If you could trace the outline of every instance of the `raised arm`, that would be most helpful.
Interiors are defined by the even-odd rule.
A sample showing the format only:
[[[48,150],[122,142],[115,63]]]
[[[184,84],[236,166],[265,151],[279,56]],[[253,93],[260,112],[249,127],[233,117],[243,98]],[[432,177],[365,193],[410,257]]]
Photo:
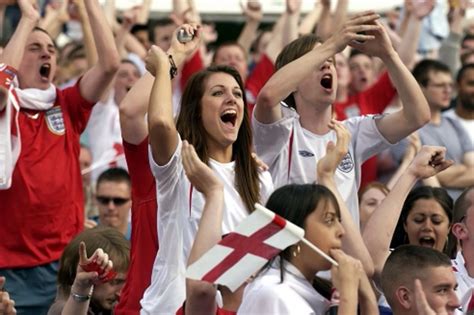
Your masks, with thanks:
[[[97,52],[98,58],[97,64],[87,71],[80,82],[80,91],[82,96],[89,101],[93,102],[97,102],[114,77],[120,63],[120,57],[114,44],[114,38],[111,30],[106,20],[102,10],[97,0],[84,0],[92,31]]]
[[[148,134],[148,130],[145,115],[148,109],[149,101],[154,79],[153,75],[147,72],[138,80],[119,105],[120,113],[120,120],[122,136],[125,141],[132,144],[140,144]],[[193,41],[183,44],[174,39],[172,40],[170,49],[167,51],[168,55],[172,55],[175,63],[178,68],[183,64],[187,56],[193,53],[199,45],[200,35],[198,32]]]
[[[337,167],[347,153],[351,137],[349,132],[342,123],[332,120],[329,127],[335,131],[337,136],[337,140],[336,144],[329,142],[327,148],[326,155],[318,161],[317,168],[317,174],[318,182],[331,190],[336,197],[339,205],[341,216],[341,223],[345,229],[345,233],[343,237],[343,248],[346,253],[360,260],[364,268],[365,273],[371,276],[374,270],[373,263],[369,253],[365,245],[358,227],[354,221],[338,189],[334,178]]]
[[[342,28],[326,41],[301,57],[289,63],[277,71],[268,81],[259,93],[255,110],[255,115],[258,121],[268,124],[278,121],[282,116],[280,102],[296,90],[297,86],[313,72],[315,68],[319,67],[338,52],[343,50],[349,42],[355,40],[368,41],[374,38],[373,35],[365,35],[356,33],[377,29],[379,25],[369,24],[380,16],[370,12],[358,15],[346,22]]]
[[[471,151],[464,154],[462,163],[454,165],[450,168],[440,173],[437,177],[442,186],[447,187],[452,187],[464,189],[465,188],[474,185],[474,151]]]
[[[275,24],[272,30],[271,39],[268,43],[265,49],[265,53],[274,64],[278,55],[285,46],[298,37],[298,21],[300,12],[300,8],[301,4],[300,0],[286,0],[286,10],[280,17]]]
[[[246,21],[237,41],[245,50],[248,53],[253,42],[257,34],[258,28],[263,17],[262,7],[259,1],[254,0],[252,1],[248,1],[246,7],[243,3],[239,4],[241,5],[242,12],[245,17]]]
[[[46,5],[44,17],[40,21],[38,26],[46,30],[51,37],[55,38],[61,33],[63,25],[67,22],[70,18],[68,11],[68,7],[69,1],[65,0],[59,3],[49,3]]]
[[[173,115],[172,96],[172,88],[170,74],[170,59],[166,53],[156,46],[153,45],[146,59],[147,70],[156,76],[152,86],[148,109],[148,127],[153,157],[155,161],[158,165],[163,165],[167,163],[176,149],[178,141],[178,137]],[[185,24],[180,28],[184,28],[188,33],[195,35],[193,41],[182,45],[187,45],[195,47],[199,37],[199,31],[198,27]],[[186,54],[181,51],[175,51],[171,58],[185,58]],[[173,35],[173,41],[177,42],[176,31]]]
[[[185,172],[192,185],[200,192],[204,195],[205,203],[199,225],[188,260],[188,266],[194,262],[221,240],[222,234],[221,228],[222,222],[222,214],[224,202],[223,184],[209,167],[200,160],[192,145],[188,144],[187,141],[183,141],[182,156],[182,161]],[[196,280],[186,279],[186,314],[215,314],[216,310],[216,304],[215,300],[216,292],[216,288],[212,283]]]
[[[385,64],[393,84],[397,90],[403,106],[402,110],[386,116],[377,120],[377,126],[382,135],[391,143],[396,143],[424,125],[430,120],[430,111],[426,100],[419,86],[414,78],[392,46],[390,40],[384,27],[377,21],[374,22],[380,26],[377,30],[368,32],[375,36],[376,40],[362,43],[355,42],[351,42],[351,46],[370,55],[379,57]]]
[[[61,314],[66,315],[75,314],[80,315],[84,315],[88,314],[89,303],[93,288],[93,285],[100,279],[99,274],[106,274],[112,271],[113,264],[111,260],[109,260],[108,254],[104,253],[102,249],[97,249],[91,257],[87,258],[86,246],[84,242],[81,242],[79,248],[79,263],[77,267],[75,279],[71,287],[71,293],[65,304]],[[100,268],[99,273],[96,271],[92,271],[88,272],[82,268],[91,262],[95,261]],[[79,296],[84,298],[88,296],[90,298],[84,301],[79,301],[73,298],[73,295]]]
[[[26,43],[29,35],[39,21],[39,13],[30,0],[17,0],[21,11],[21,17],[18,25],[0,57],[0,62],[8,65],[16,69],[18,69],[22,61]]]
[[[305,15],[302,19],[299,25],[298,30],[299,35],[303,35],[307,34],[312,33],[315,28],[315,27],[318,22],[319,21],[322,8],[321,2],[317,1],[316,1],[314,6],[312,10]]]
[[[389,253],[389,246],[399,218],[404,201],[417,180],[430,177],[437,174],[451,165],[452,161],[445,160],[445,156],[446,148],[433,146],[423,146],[408,168],[376,210],[372,214],[367,222],[363,232],[363,238],[373,260],[375,269],[374,278],[377,284],[380,284],[380,276],[384,265]]]
[[[400,44],[397,50],[400,56],[400,58],[407,68],[412,69],[414,65],[422,26],[422,21],[424,17],[428,15],[433,10],[434,6],[434,0],[429,0],[427,1],[422,1],[412,4],[410,13],[407,17],[406,31],[401,38]]]

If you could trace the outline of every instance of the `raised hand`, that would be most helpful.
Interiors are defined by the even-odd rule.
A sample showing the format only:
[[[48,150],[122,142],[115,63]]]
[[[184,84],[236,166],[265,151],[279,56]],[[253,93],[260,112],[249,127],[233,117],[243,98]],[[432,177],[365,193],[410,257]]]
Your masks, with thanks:
[[[356,40],[349,43],[350,46],[367,54],[367,55],[379,57],[383,60],[384,57],[388,57],[390,54],[395,52],[389,36],[384,26],[378,21],[373,20],[375,28],[365,32],[366,35],[370,35],[373,40],[369,41],[363,41]]]
[[[335,131],[337,140],[335,145],[331,140],[327,145],[326,155],[319,160],[317,164],[317,177],[320,178],[323,176],[333,176],[338,166],[344,157],[347,153],[351,138],[351,135],[347,129],[342,123],[334,119],[329,123],[329,127]]]
[[[76,276],[71,291],[80,295],[87,295],[91,292],[93,285],[110,280],[115,276],[113,270],[113,264],[106,253],[100,248],[96,250],[90,258],[87,257],[86,245],[82,241],[79,246],[79,262],[76,273]]]
[[[342,51],[348,44],[356,42],[365,43],[374,42],[375,46],[380,44],[372,40],[376,38],[375,34],[381,31],[381,24],[377,24],[376,21],[380,16],[371,11],[358,14],[346,21],[339,30],[334,33],[326,42],[330,43],[335,46],[336,53]]]
[[[4,291],[3,292],[3,288],[5,283],[5,277],[0,277],[0,315],[13,315],[17,314],[15,307],[14,309],[15,302],[11,299],[10,298],[8,292]]]
[[[411,0],[412,4],[411,13],[415,15],[420,20],[429,15],[434,8],[435,4],[435,0]]]
[[[30,19],[35,21],[39,20],[40,16],[36,2],[37,1],[31,0],[18,0],[18,5],[21,11],[22,17],[23,18],[25,18]]]
[[[246,5],[242,2],[240,2],[240,7],[241,5],[242,12],[247,19],[253,21],[257,22],[261,21],[263,17],[263,13],[261,5],[259,1],[257,0],[249,0]]]
[[[174,55],[176,53],[184,55],[185,57],[189,56],[198,48],[201,41],[201,26],[198,24],[183,24],[174,31],[172,40],[171,41],[171,46],[169,52]],[[177,34],[182,28],[185,33],[193,36],[191,41],[183,42],[179,42]]]
[[[435,175],[444,170],[453,164],[453,160],[446,160],[445,158],[446,148],[437,146],[423,146],[419,152],[415,157],[412,162],[408,168],[408,171],[418,178],[421,179],[427,178]]]
[[[193,186],[207,198],[214,191],[223,189],[223,184],[215,174],[210,168],[210,167],[201,161],[195,151],[194,147],[185,140],[184,140],[182,144],[182,162],[186,175]]]
[[[301,5],[302,0],[286,0],[286,9],[287,13],[292,14],[294,14],[300,11]]]
[[[165,70],[169,71],[170,66],[169,62],[168,57],[164,51],[159,47],[155,45],[153,45],[148,51],[147,55],[145,58],[145,66],[148,72],[149,71],[154,77],[156,74],[156,72],[162,68]]]

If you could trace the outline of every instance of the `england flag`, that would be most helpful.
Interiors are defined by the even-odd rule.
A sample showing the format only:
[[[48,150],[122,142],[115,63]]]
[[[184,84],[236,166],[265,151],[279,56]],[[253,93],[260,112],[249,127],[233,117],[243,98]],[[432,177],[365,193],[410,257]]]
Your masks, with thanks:
[[[303,229],[286,220],[260,205],[256,203],[256,208],[254,212],[239,224],[235,231],[230,233],[206,253],[198,260],[188,267],[185,277],[196,280],[201,280],[226,286],[233,292],[238,288],[252,275],[264,266],[267,262],[289,246],[294,244],[303,239],[304,235]]]

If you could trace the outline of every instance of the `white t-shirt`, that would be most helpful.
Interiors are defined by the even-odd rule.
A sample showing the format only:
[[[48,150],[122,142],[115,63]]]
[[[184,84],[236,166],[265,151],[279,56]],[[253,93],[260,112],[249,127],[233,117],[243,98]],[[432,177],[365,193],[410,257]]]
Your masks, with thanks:
[[[92,156],[92,167],[91,178],[92,182],[96,182],[99,175],[108,168],[118,166],[127,169],[125,158],[124,158],[118,105],[114,101],[114,92],[111,91],[106,101],[97,103],[92,110],[91,115],[84,133],[88,135],[89,145]]]
[[[452,260],[452,264],[453,268],[456,278],[458,286],[456,292],[462,307],[464,311],[467,311],[467,307],[472,298],[474,287],[474,278],[470,277],[465,267],[465,261],[461,251],[458,251],[456,258]],[[465,313],[457,309],[455,315],[461,315]]]
[[[272,267],[265,271],[245,287],[241,305],[238,310],[237,314],[265,314],[304,315],[308,314],[321,315],[325,314],[331,303],[318,293],[313,287],[311,283],[307,281],[298,269],[290,263],[285,260],[283,282],[281,282],[279,262],[275,262]]]
[[[469,120],[467,119],[462,118],[457,115],[454,109],[451,109],[443,113],[444,116],[452,118],[460,122],[460,123],[466,131],[468,133],[470,140],[471,138],[471,143],[474,143],[474,119]]]
[[[158,212],[157,221],[158,237],[160,245],[153,267],[151,283],[147,289],[141,302],[142,314],[174,314],[185,301],[185,274],[187,259],[197,231],[204,204],[204,196],[192,187],[185,174],[181,159],[182,142],[180,138],[176,150],[167,165],[160,166],[155,163],[149,149],[151,168],[156,180]],[[234,167],[234,162],[224,164],[210,159],[209,164],[224,184],[224,203],[222,229],[223,235],[233,231],[240,222],[249,214],[240,196],[235,188],[234,181],[235,174]],[[269,172],[262,172],[260,176],[260,202],[264,203],[274,189]]]
[[[294,183],[298,184],[311,183],[317,181],[316,170],[318,160],[325,155],[328,141],[336,142],[336,133],[332,130],[324,135],[316,135],[301,126],[298,113],[294,109],[281,105],[283,117],[280,121],[270,124],[259,123],[256,118],[252,119],[255,148],[258,155],[268,166],[274,182],[275,189],[284,185]],[[376,116],[359,116],[343,121],[352,136],[348,153],[338,167],[336,174],[336,184],[349,209],[353,218],[357,225],[359,221],[358,199],[357,195],[360,182],[360,168],[364,161],[387,148],[391,145],[380,133],[375,123]]]

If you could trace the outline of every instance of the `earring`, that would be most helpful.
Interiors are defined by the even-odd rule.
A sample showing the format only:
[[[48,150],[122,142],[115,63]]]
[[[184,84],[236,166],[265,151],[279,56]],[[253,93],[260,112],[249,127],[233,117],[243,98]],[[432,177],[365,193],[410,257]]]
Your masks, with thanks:
[[[292,253],[293,257],[297,257],[300,253],[301,249],[299,243],[296,247],[296,250],[292,250],[294,251]]]

